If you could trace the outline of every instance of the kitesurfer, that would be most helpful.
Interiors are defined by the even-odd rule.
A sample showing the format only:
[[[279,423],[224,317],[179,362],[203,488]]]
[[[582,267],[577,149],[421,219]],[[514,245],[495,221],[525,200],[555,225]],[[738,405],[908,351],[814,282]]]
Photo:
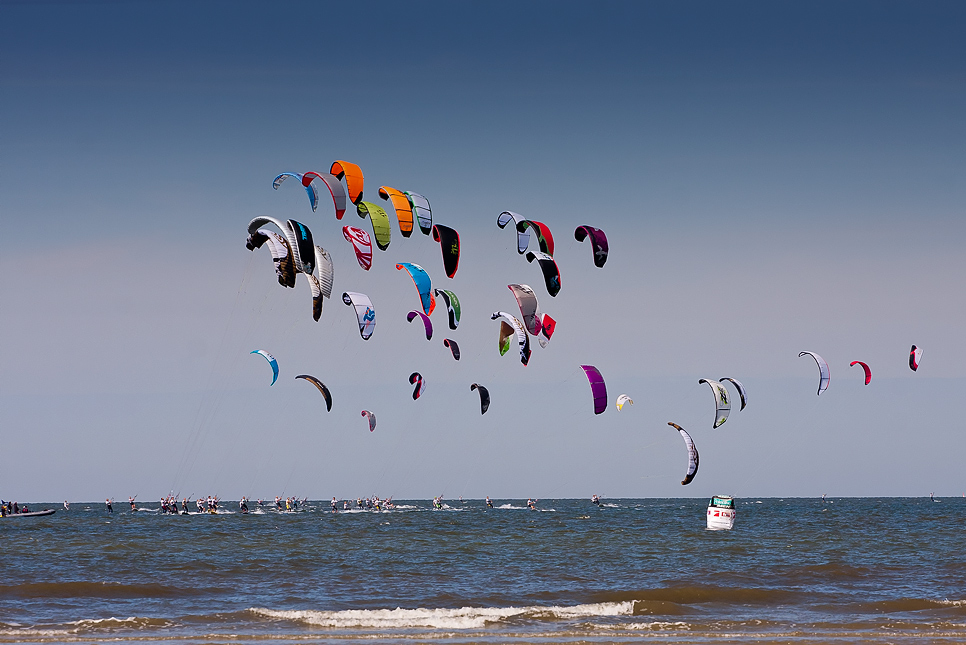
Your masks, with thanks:
[[[528,498],[527,503],[527,507],[531,510],[536,510],[535,502],[532,499]]]
[[[493,504],[490,498],[487,496],[485,501],[487,508],[493,508]]]
[[[331,501],[331,510],[333,513],[337,512],[337,501],[336,497],[333,497]]]
[[[69,502],[66,500],[65,500],[63,505],[64,509],[65,510],[69,510]]]
[[[106,499],[106,511],[112,514],[113,512],[112,504],[110,499]],[[16,502],[15,505],[16,507]]]
[[[600,506],[600,499],[598,495],[597,494],[593,494],[592,496],[592,500],[591,500],[594,505]]]

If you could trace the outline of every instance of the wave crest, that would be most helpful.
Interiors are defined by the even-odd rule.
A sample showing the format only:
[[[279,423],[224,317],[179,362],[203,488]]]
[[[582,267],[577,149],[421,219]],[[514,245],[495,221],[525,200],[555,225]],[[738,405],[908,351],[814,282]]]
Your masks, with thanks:
[[[612,603],[596,603],[568,606],[484,607],[466,607],[455,609],[434,608],[325,611],[311,610],[274,610],[262,608],[251,608],[250,612],[269,619],[294,621],[318,627],[336,628],[377,629],[423,628],[432,629],[478,629],[490,624],[504,622],[511,619],[520,620],[548,621],[609,616],[629,616],[634,614],[634,601]]]

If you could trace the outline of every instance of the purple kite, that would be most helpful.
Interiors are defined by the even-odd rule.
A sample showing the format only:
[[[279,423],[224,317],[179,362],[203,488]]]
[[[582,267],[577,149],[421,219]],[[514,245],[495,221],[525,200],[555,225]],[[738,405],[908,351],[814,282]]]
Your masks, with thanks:
[[[426,339],[431,340],[433,333],[433,327],[430,318],[421,311],[412,310],[407,315],[407,321],[411,323],[417,316],[421,317],[423,321],[425,329]]]
[[[589,226],[584,225],[576,228],[574,236],[577,241],[582,242],[586,237],[590,236],[594,257],[594,262],[597,267],[602,268],[607,260],[609,249],[608,242],[605,234],[602,230]]]
[[[607,408],[607,395],[605,383],[600,373],[596,367],[588,365],[579,366],[584,370],[591,387],[594,399],[594,413],[598,415],[604,412]]]

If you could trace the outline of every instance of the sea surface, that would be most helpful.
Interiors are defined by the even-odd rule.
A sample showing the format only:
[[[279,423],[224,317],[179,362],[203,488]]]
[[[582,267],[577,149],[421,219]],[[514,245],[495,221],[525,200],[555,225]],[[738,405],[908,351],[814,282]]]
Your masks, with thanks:
[[[678,643],[966,643],[966,500],[958,498],[765,499],[738,499],[736,525],[730,532],[705,529],[706,499],[604,499],[600,509],[586,500],[539,500],[537,512],[526,509],[524,500],[494,500],[496,508],[487,510],[482,501],[447,501],[443,510],[433,510],[431,501],[399,502],[395,511],[330,512],[328,502],[308,502],[306,511],[237,513],[237,503],[223,503],[218,515],[165,516],[151,511],[131,513],[120,501],[110,516],[101,504],[76,504],[49,517],[0,519],[0,642],[100,642],[134,640],[188,643],[259,642],[302,643],[599,643],[648,641]],[[29,504],[32,510],[60,505]]]

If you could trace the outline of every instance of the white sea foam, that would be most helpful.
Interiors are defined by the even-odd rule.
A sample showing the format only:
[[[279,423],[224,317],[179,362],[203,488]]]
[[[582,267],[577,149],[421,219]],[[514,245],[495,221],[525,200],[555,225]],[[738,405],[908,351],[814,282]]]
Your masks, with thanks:
[[[106,632],[165,628],[174,624],[164,619],[140,617],[117,618],[112,617],[99,619],[84,619],[68,622],[61,625],[39,625],[31,627],[22,627],[15,623],[11,623],[0,629],[0,637],[58,637],[62,638],[68,635],[86,634],[92,632]]]
[[[318,627],[349,629],[477,629],[509,619],[527,619],[541,621],[631,615],[635,606],[633,601],[626,602],[596,603],[571,606],[481,607],[466,607],[458,609],[409,609],[353,610],[333,611],[299,610],[282,611],[260,608],[253,608],[248,610],[258,615],[274,619],[297,621]]]

